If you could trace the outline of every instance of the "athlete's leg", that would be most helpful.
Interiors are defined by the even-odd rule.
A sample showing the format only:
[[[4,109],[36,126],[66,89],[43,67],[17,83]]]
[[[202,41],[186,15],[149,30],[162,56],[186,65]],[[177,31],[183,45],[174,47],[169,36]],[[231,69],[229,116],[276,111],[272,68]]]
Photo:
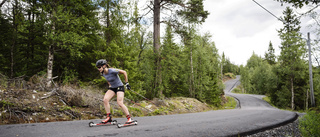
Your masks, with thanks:
[[[124,92],[122,91],[118,91],[117,94],[117,102],[120,107],[121,107],[127,118],[127,122],[125,123],[132,123],[132,120],[129,113],[128,108],[124,105],[123,101],[124,97]]]
[[[105,94],[105,95],[103,100],[105,109],[107,114],[107,118],[104,120],[101,121],[103,122],[111,122],[112,120],[110,110],[110,106],[109,102],[111,99],[115,94],[115,92],[111,90],[108,90]]]
[[[125,115],[129,115],[129,113],[128,108],[124,105],[123,101],[124,97],[124,92],[122,91],[118,91],[117,94],[117,102],[118,104],[122,109],[125,114]]]
[[[104,99],[103,100],[105,109],[107,114],[110,113],[110,106],[109,102],[115,94],[115,92],[111,90],[108,90],[105,94]]]

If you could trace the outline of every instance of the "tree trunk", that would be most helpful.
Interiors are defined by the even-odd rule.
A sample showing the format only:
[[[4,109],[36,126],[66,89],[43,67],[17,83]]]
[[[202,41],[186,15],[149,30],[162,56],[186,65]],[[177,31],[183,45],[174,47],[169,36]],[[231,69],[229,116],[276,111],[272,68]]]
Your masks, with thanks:
[[[111,42],[111,33],[109,29],[111,27],[110,24],[110,14],[109,16],[110,12],[110,0],[107,0],[106,7],[106,12],[107,20],[106,18],[107,31],[108,31],[110,32],[106,32],[106,42],[108,46]]]
[[[10,54],[11,59],[11,63],[10,66],[11,64],[10,78],[13,78],[14,74],[14,51],[16,38],[14,33],[13,37],[13,41],[12,42]]]
[[[48,88],[51,87],[52,83],[51,85],[52,81],[51,83],[52,77],[53,68],[54,54],[54,49],[56,44],[55,42],[57,41],[52,40],[53,38],[50,38],[49,52],[48,55],[47,71],[47,85],[46,85]],[[51,16],[52,16],[51,19],[52,22],[51,33],[53,33],[53,37],[55,36],[55,23],[54,18],[55,14],[56,14],[54,9],[53,8],[53,12]]]
[[[291,105],[293,111],[295,109],[294,102],[294,90],[293,83],[293,79],[291,76],[291,94],[292,92]]]
[[[155,85],[156,88],[155,89],[159,90],[158,92],[158,96],[161,98],[163,94],[163,92],[161,86],[162,80],[161,67],[162,69],[161,64],[161,59],[159,54],[156,54],[156,59],[157,57],[156,63],[156,67],[157,71],[156,69]]]
[[[307,112],[308,108],[308,102],[309,94],[309,90],[308,88],[306,95],[306,107],[305,109]]]
[[[47,87],[51,87],[51,83],[52,75],[53,68],[54,52],[54,44],[51,44],[49,47],[48,61],[47,68]]]
[[[161,54],[159,53],[160,45],[160,0],[154,0],[154,52],[158,54]]]
[[[154,52],[156,57],[155,60],[156,71],[155,78],[155,83],[154,85],[156,90],[158,89],[160,90],[158,95],[159,95],[160,98],[162,95],[162,91],[160,87],[159,89],[162,80],[161,75],[161,67],[160,60],[161,62],[160,53],[160,0],[154,0],[154,32],[153,36],[154,42]]]
[[[10,55],[11,57],[11,65],[10,78],[13,78],[14,74],[14,51],[15,43],[15,39],[14,37],[11,47]]]
[[[189,87],[190,97],[194,97],[193,84],[194,86],[194,75],[193,68],[193,64],[192,51],[193,53],[192,45],[190,45],[190,68],[191,70],[190,83]]]
[[[223,62],[221,62],[221,81],[223,81]]]
[[[16,18],[18,7],[17,8],[18,3],[17,0],[16,0],[12,10],[13,17],[13,21],[14,33],[12,36],[12,43],[10,53],[11,61],[10,68],[11,66],[10,71],[10,78],[13,78],[14,76],[14,52],[15,46],[17,39],[18,28],[18,24],[16,20]]]

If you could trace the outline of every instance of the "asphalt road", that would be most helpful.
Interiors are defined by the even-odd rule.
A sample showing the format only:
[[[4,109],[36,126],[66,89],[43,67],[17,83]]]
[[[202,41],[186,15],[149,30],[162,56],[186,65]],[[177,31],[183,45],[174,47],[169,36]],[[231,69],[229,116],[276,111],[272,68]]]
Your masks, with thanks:
[[[231,92],[236,86],[240,84],[240,80],[239,82],[240,76],[236,76],[238,77],[235,79],[230,80],[224,83],[226,87],[225,87],[224,91],[226,95],[231,96],[237,99],[238,101],[238,107],[242,109],[275,109],[270,104],[263,100],[261,99],[265,96],[264,95],[260,95],[244,94],[239,94],[231,93]]]
[[[297,114],[293,112],[276,109],[272,107],[267,103],[261,99],[261,96],[249,95],[244,95],[234,94],[229,92],[238,82],[239,77],[235,80],[231,80],[225,83],[226,86],[225,91],[226,95],[235,97],[239,102],[239,108],[230,110],[223,110],[184,114],[158,116],[142,117],[133,118],[138,120],[138,125],[134,126],[119,128],[115,125],[110,125],[95,127],[89,127],[88,123],[92,121],[96,123],[100,121],[99,119],[95,120],[88,120],[44,123],[21,124],[7,125],[0,125],[0,136],[3,137],[60,137],[99,137],[112,136],[121,137],[125,136],[154,137],[171,137],[214,136],[234,136],[250,134],[266,129],[288,123],[296,119]],[[123,118],[117,118],[116,120],[121,123],[127,120]]]

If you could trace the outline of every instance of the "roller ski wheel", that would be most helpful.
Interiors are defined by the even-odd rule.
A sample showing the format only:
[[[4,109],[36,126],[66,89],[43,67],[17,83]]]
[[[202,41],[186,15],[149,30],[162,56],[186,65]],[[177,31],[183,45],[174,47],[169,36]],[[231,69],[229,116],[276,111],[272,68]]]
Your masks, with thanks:
[[[136,120],[134,120],[130,123],[121,124],[119,123],[117,124],[118,128],[125,127],[135,125],[139,124],[138,123],[138,121]]]
[[[110,122],[101,122],[96,124],[93,122],[89,122],[89,127],[97,126],[104,125],[115,125],[118,123],[116,122],[118,121],[114,120]]]

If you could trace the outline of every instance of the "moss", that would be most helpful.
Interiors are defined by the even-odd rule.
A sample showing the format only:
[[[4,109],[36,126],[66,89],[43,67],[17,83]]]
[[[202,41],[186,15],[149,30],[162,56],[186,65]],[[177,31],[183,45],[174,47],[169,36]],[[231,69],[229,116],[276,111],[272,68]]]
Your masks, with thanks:
[[[59,111],[62,111],[71,110],[71,107],[67,106],[62,106],[64,107],[59,108]]]
[[[14,104],[5,100],[1,100],[0,103],[0,107],[3,108],[9,106],[10,107],[14,106]]]

